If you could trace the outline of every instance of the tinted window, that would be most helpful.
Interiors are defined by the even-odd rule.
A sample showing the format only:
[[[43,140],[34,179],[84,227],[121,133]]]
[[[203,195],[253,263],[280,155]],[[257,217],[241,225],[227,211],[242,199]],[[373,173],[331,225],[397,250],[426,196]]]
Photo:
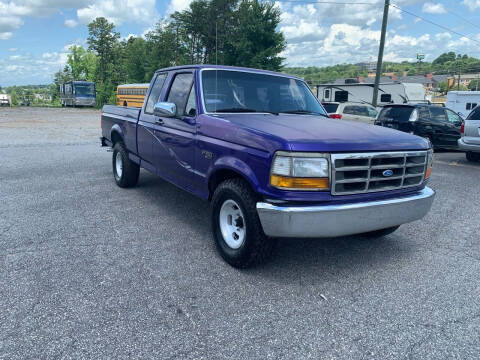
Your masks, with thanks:
[[[369,115],[369,113],[366,106],[357,106],[357,111],[358,115],[368,117]]]
[[[339,104],[334,104],[324,103],[323,105],[327,113],[335,113],[337,111]]]
[[[466,103],[466,110],[471,110],[472,106],[471,105],[473,104],[469,103]]]
[[[447,120],[447,118],[445,112],[443,108],[435,107],[430,107],[429,112],[430,110],[431,118],[432,120],[436,122],[446,122]]]
[[[325,90],[325,96],[324,94],[325,99],[330,99],[330,90],[326,89],[328,90]]]
[[[335,97],[334,101],[337,102],[347,102],[348,100],[348,91],[339,91],[335,92]]]
[[[148,113],[153,113],[153,109],[156,102],[157,103],[159,99],[166,77],[167,73],[162,73],[164,74],[159,74],[155,80],[146,105],[145,112]]]
[[[420,120],[421,119],[429,119],[430,117],[430,113],[427,107],[421,107],[417,108]]]
[[[463,121],[460,117],[460,116],[456,114],[456,113],[452,111],[447,109],[446,111],[449,123],[450,122],[455,124],[460,123]]]
[[[388,103],[392,101],[392,97],[391,94],[381,94],[380,99],[381,103],[382,102]]]
[[[472,111],[469,115],[467,119],[468,120],[480,120],[480,107],[478,107]]]
[[[380,121],[390,121],[405,122],[409,121],[410,116],[412,112],[415,109],[412,107],[387,107],[382,110],[378,119]]]
[[[355,106],[346,106],[343,111],[344,114],[358,115],[357,107]]]
[[[193,73],[184,73],[176,75],[170,90],[167,101],[176,104],[177,110],[177,116],[185,115],[185,110],[188,98],[191,88],[193,81]]]

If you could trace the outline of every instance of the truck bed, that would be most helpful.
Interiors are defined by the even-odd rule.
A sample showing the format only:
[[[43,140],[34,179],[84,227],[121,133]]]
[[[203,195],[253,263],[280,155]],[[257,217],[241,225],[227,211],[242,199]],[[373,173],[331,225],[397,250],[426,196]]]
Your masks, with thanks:
[[[140,108],[109,105],[105,105],[102,110],[101,121],[102,133],[102,137],[111,142],[112,140],[112,129],[116,129],[122,134],[127,150],[133,154],[137,154],[136,137],[136,128],[141,109]]]

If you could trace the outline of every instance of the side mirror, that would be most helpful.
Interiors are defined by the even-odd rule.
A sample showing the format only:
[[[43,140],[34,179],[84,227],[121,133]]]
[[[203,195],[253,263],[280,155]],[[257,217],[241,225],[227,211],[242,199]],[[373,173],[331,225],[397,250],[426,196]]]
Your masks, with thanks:
[[[176,115],[177,110],[176,108],[176,104],[167,102],[159,102],[154,105],[154,109],[153,112],[155,116],[162,117],[175,117]]]

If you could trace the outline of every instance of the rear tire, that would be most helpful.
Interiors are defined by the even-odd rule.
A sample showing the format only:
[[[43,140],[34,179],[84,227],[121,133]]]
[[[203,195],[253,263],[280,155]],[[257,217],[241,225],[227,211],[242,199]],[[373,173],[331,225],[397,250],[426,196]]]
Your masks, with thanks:
[[[212,203],[212,228],[217,250],[224,260],[233,267],[240,268],[247,268],[264,262],[271,256],[274,246],[274,240],[268,237],[264,234],[256,208],[257,196],[246,182],[241,179],[237,178],[235,179],[229,179],[221,183],[214,192]]]
[[[127,150],[122,142],[117,142],[113,148],[112,165],[113,169],[113,173],[115,181],[119,187],[126,188],[135,186],[138,182],[139,174],[140,169],[138,165],[129,159]]]
[[[467,160],[472,162],[476,162],[480,160],[480,153],[468,152],[466,152],[466,158]]]
[[[361,234],[362,237],[369,238],[374,238],[372,239],[383,237],[388,235],[391,234],[397,230],[400,226],[395,226],[393,227],[387,228],[374,231]]]

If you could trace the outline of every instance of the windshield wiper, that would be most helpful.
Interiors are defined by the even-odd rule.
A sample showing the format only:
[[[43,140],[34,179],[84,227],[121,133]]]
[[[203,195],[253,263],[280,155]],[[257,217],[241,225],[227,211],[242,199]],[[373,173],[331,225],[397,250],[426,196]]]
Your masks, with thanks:
[[[220,109],[215,110],[215,112],[220,113],[252,113],[250,112],[257,113],[267,113],[275,115],[278,115],[278,112],[259,110],[251,109],[249,108],[236,107],[232,108],[228,108]]]
[[[298,114],[313,115],[317,115],[329,118],[329,116],[325,114],[317,112],[314,112],[306,110],[300,109],[295,110],[281,111],[282,113],[291,114]]]

